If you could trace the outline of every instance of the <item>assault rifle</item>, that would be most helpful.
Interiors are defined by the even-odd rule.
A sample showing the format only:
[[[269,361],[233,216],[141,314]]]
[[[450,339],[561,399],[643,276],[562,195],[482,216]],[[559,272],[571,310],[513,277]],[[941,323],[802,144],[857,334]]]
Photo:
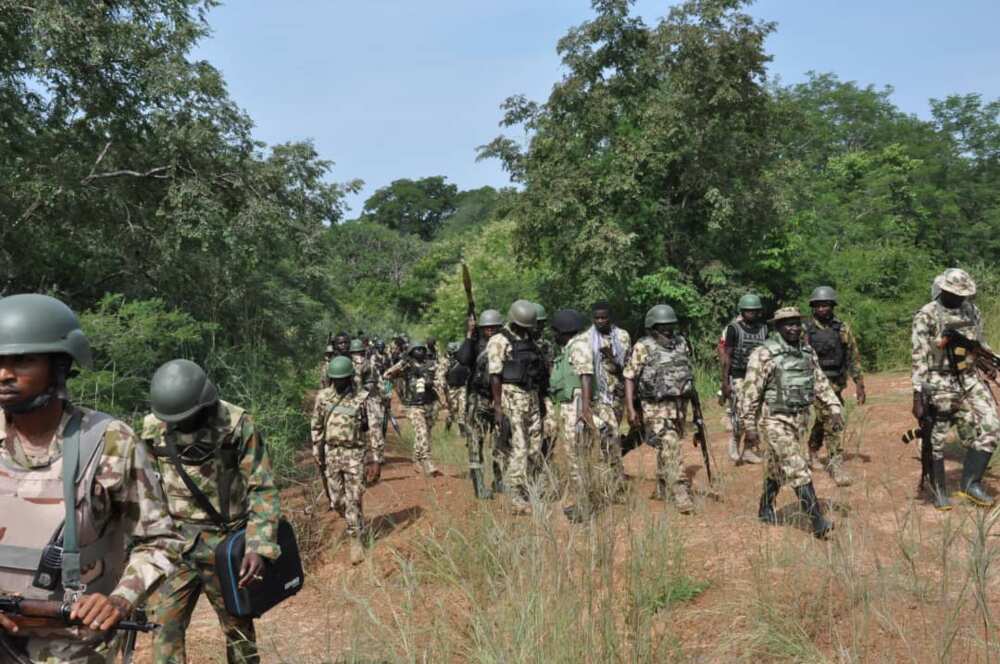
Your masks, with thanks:
[[[695,445],[700,448],[705,466],[707,478],[711,484],[713,480],[707,440],[707,431],[703,416],[700,400],[697,390],[692,387],[689,396],[692,407],[692,417],[695,428],[694,441]]]
[[[995,374],[1000,367],[1000,357],[987,349],[979,341],[970,339],[957,330],[951,329],[944,331],[937,343],[940,348],[946,350],[950,362],[955,372],[968,369],[970,360],[976,362],[976,366],[991,374]]]
[[[921,474],[918,489],[922,489],[926,480],[929,489],[933,491],[933,483],[932,479],[933,465],[931,435],[936,413],[927,396],[926,392],[921,392],[921,399],[923,403],[923,410],[924,416],[919,422],[919,427],[905,432],[900,440],[906,445],[919,438],[921,442]]]
[[[51,600],[34,600],[12,595],[0,595],[0,612],[10,618],[21,627],[45,627],[84,626],[80,620],[70,618],[72,606],[70,603]],[[112,630],[131,632],[150,632],[160,627],[159,624],[148,622],[144,611],[137,608],[134,613],[135,619],[120,621]]]

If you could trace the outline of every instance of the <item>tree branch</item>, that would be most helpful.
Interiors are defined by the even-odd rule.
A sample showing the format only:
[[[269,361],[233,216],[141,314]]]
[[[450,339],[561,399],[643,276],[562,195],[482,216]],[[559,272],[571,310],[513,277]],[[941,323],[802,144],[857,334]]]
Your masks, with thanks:
[[[102,173],[92,173],[81,180],[81,184],[85,185],[99,179],[103,179],[127,176],[144,178],[149,177],[160,179],[168,179],[170,176],[164,173],[169,170],[170,166],[160,166],[148,170],[144,172],[126,169]]]

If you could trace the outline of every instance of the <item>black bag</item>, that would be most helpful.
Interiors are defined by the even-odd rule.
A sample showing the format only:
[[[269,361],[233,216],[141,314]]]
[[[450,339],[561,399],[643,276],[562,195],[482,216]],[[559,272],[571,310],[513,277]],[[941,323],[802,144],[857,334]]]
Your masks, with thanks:
[[[253,582],[244,589],[238,588],[240,567],[243,560],[245,548],[245,529],[231,533],[216,547],[215,554],[216,575],[219,579],[226,608],[232,616],[258,618],[274,606],[297,593],[303,586],[304,574],[293,528],[286,520],[280,518],[277,530],[277,542],[281,549],[281,555],[274,561],[265,560],[263,579]]]
[[[282,553],[274,562],[264,558],[263,579],[251,582],[245,589],[238,588],[239,574],[245,551],[245,526],[235,531],[229,530],[227,500],[222,507],[225,515],[219,513],[205,494],[197,486],[184,469],[175,445],[170,440],[166,446],[167,455],[192,496],[219,527],[229,533],[215,549],[215,565],[227,611],[235,617],[259,618],[264,612],[297,593],[303,586],[304,574],[299,551],[293,528],[285,519],[279,519],[277,530],[277,543]],[[220,482],[220,493],[226,496],[229,492],[231,474],[236,464],[236,455],[226,455],[220,447],[219,454]]]

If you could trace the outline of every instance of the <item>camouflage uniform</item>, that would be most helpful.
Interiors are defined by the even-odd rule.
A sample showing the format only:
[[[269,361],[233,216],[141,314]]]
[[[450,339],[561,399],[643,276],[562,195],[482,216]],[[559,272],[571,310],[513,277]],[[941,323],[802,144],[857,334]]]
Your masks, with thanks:
[[[933,459],[942,459],[946,435],[952,426],[956,427],[960,442],[964,447],[992,454],[1000,439],[1000,421],[992,394],[978,374],[973,364],[958,370],[957,376],[949,364],[945,351],[937,346],[936,342],[944,330],[954,329],[986,346],[979,308],[972,302],[966,299],[959,309],[948,309],[936,300],[923,306],[914,317],[912,329],[912,383],[914,391],[924,393],[937,414],[931,434]]]
[[[233,531],[246,526],[246,549],[272,561],[280,556],[276,533],[280,512],[279,494],[275,486],[266,446],[248,412],[220,399],[210,412],[210,418],[202,428],[190,433],[183,433],[150,414],[143,421],[142,439],[154,451],[158,473],[167,499],[168,509],[191,546],[178,569],[155,594],[152,605],[154,620],[164,626],[153,635],[153,654],[155,661],[172,664],[186,661],[185,633],[202,590],[215,610],[226,639],[227,661],[231,663],[256,662],[258,658],[252,619],[234,617],[226,610],[215,568],[215,548]],[[216,522],[194,497],[167,455],[166,444],[172,442],[184,460],[184,449],[200,451],[201,463],[184,464],[187,474],[224,519],[230,516],[225,528]],[[221,483],[228,472],[229,495],[223,498]]]
[[[795,349],[777,335],[773,335],[768,341],[751,352],[741,394],[737,400],[740,418],[744,431],[759,433],[765,448],[764,479],[776,481],[778,485],[788,484],[795,488],[804,487],[812,482],[811,474],[805,458],[805,437],[809,430],[810,404],[795,408],[793,412],[771,412],[778,410],[770,405],[768,400],[771,394],[779,390],[781,382],[775,352],[779,351],[811,368],[813,404],[824,410],[828,417],[841,414],[840,402],[819,365],[815,352],[807,344]]]
[[[683,395],[691,388],[692,376],[686,339],[679,335],[669,338],[664,337],[662,343],[652,336],[643,337],[633,346],[623,374],[624,378],[637,382],[636,390],[641,405],[645,440],[657,450],[657,478],[661,485],[670,490],[678,504],[689,504],[687,480],[683,472],[683,455],[680,441],[684,437],[687,400]],[[667,375],[671,396],[658,400],[643,394],[642,380],[645,373],[654,370],[653,362],[662,361],[670,365]]]
[[[384,433],[381,424],[385,416],[381,377],[374,357],[358,353],[352,353],[351,358],[354,369],[354,375],[353,380],[355,393],[367,392],[369,396],[366,410],[369,424],[368,435],[372,440],[372,449],[383,449],[385,444]]]
[[[404,411],[414,430],[414,463],[431,462],[431,433],[436,416],[436,402],[446,387],[445,378],[446,365],[428,359],[418,363],[412,359],[408,358],[399,361],[387,370],[383,376],[390,379],[401,378],[397,385]]]
[[[621,373],[631,346],[631,340],[627,331],[614,326],[609,334],[600,334],[594,326],[586,331],[591,354],[590,359],[596,388],[593,412],[606,425],[603,429],[602,449],[617,482],[624,488],[624,468],[622,462],[621,442],[619,429],[624,413],[624,379]],[[599,349],[610,348],[613,354],[618,348],[618,355],[613,359],[605,358]],[[578,362],[571,359],[575,366]]]
[[[348,536],[360,537],[365,527],[363,515],[362,502],[365,487],[364,468],[365,462],[384,463],[384,447],[380,440],[364,434],[370,429],[367,409],[372,401],[367,390],[340,395],[332,386],[320,392],[317,396],[311,420],[311,436],[314,456],[319,464],[325,458],[325,472],[330,493],[331,507],[345,518]]]
[[[105,558],[82,570],[82,580],[97,588],[108,573],[119,579],[110,596],[123,598],[133,605],[142,605],[151,590],[174,570],[185,548],[185,542],[169,517],[161,488],[155,477],[148,451],[138,440],[130,427],[114,419],[104,432],[101,452],[88,501],[92,503],[96,530],[105,534],[120,530],[122,547],[126,538],[133,544],[127,553],[110,551]],[[122,642],[117,636],[107,641],[103,636],[82,628],[24,629],[19,637],[0,636],[34,664],[102,664],[113,661]],[[29,470],[46,468],[61,458],[66,427],[73,414],[82,414],[84,424],[96,411],[67,404],[48,451],[42,456],[29,455],[16,436],[8,436],[6,415],[0,410],[0,456],[4,464]],[[16,543],[20,539],[0,512],[0,535],[6,543]],[[45,504],[64,510],[61,497]],[[42,507],[42,503],[27,500],[26,510]],[[0,592],[3,588],[4,570],[0,567]],[[123,559],[123,568],[113,568],[118,559]],[[8,499],[17,499],[11,492]]]
[[[542,399],[545,414],[542,421],[543,443],[543,451],[546,458],[551,458],[559,433],[559,416],[554,403],[550,395],[546,393]],[[551,373],[556,354],[555,344],[544,338],[540,338],[536,342],[546,365],[546,370]]]
[[[542,468],[542,424],[538,389],[527,390],[518,385],[503,383],[501,389],[501,411],[509,422],[511,430],[510,445],[504,482],[514,504],[519,507],[524,506],[529,478],[529,472],[533,474]],[[505,333],[520,341],[529,337],[515,331],[512,325],[504,325],[503,332],[492,335],[486,346],[488,372],[491,377],[501,375],[505,363],[513,358],[513,347]]]

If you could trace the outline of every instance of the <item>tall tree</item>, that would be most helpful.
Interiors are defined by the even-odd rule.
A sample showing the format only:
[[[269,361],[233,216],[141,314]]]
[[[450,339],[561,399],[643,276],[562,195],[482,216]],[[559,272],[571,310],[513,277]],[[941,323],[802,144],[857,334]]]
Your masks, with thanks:
[[[457,200],[458,190],[456,186],[445,182],[445,176],[433,176],[417,180],[403,179],[395,180],[389,185],[379,189],[365,202],[361,216],[362,220],[375,222],[400,232],[419,236],[423,241],[432,239],[445,220],[454,212]]]

